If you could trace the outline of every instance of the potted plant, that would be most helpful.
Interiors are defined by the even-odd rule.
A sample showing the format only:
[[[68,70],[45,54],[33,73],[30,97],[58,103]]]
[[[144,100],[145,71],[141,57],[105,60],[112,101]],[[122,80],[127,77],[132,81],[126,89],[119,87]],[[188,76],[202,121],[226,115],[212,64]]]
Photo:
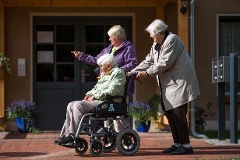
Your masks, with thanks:
[[[166,125],[164,123],[164,119],[166,118],[162,117],[165,115],[165,111],[162,106],[161,100],[161,96],[158,94],[154,94],[148,99],[148,103],[155,108],[158,108],[158,119],[153,122],[155,131],[164,130],[166,130],[165,126],[166,128]]]
[[[41,130],[36,128],[37,118],[38,109],[37,105],[33,102],[31,102],[23,100],[19,100],[17,101],[13,101],[10,106],[7,106],[6,111],[6,115],[7,119],[15,119],[16,124],[19,131],[20,132],[26,132],[39,133],[43,132]]]
[[[156,109],[158,109],[158,116],[164,116],[165,114],[165,112],[162,107],[161,102],[161,96],[157,94],[152,95],[149,99],[148,102],[148,103]]]
[[[129,115],[136,120],[135,121],[136,128],[138,131],[147,132],[148,132],[149,128],[150,128],[151,120],[157,120],[158,114],[158,108],[156,107],[154,107],[147,103],[143,102],[136,101],[135,103],[133,102],[132,101],[129,105]],[[144,128],[145,127],[147,128]]]
[[[0,53],[0,66],[1,68],[5,68],[9,73],[11,73],[10,62],[9,61],[11,60],[2,53]]]

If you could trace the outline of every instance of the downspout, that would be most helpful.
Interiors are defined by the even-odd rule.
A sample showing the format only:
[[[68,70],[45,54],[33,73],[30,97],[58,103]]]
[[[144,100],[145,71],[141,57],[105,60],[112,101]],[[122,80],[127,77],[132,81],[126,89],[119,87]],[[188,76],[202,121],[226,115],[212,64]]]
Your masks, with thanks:
[[[194,65],[194,4],[196,0],[191,0],[190,9],[190,49],[191,57],[193,65]],[[195,101],[194,99],[191,103],[191,110],[190,108],[191,114],[190,113],[191,117],[191,132],[194,137],[199,138],[209,138],[205,135],[196,133],[195,126],[195,115],[196,109],[195,105]]]

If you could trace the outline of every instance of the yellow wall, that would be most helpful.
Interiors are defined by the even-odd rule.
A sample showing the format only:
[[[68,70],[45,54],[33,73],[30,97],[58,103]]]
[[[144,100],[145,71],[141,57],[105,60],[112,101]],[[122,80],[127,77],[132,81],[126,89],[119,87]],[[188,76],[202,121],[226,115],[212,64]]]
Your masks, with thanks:
[[[4,119],[4,80],[5,82],[4,77],[4,71],[1,67],[0,69],[0,130],[3,130],[4,128],[4,123],[3,125]],[[4,53],[4,8],[1,0],[0,2],[0,53]]]
[[[123,8],[130,7],[160,7],[171,1],[172,1],[176,2],[177,0],[130,0],[120,0],[122,1],[116,0],[67,0],[69,1],[63,0],[43,0],[39,1],[33,0],[2,0],[4,5],[4,6],[9,7],[125,7]]]

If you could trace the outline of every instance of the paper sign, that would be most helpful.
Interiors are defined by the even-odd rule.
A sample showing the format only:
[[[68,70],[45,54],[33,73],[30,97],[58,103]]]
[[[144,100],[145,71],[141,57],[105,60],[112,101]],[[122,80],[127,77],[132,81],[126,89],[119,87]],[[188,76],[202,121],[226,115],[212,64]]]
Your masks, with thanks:
[[[38,62],[53,62],[53,51],[39,51],[37,52],[38,54]]]
[[[38,31],[37,34],[37,42],[40,43],[53,43],[53,32],[51,31]]]

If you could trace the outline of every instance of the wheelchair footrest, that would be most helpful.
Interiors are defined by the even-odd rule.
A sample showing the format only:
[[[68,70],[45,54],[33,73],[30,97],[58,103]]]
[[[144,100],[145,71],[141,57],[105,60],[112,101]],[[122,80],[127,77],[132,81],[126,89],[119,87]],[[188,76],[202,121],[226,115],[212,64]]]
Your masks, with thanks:
[[[105,137],[106,135],[106,133],[92,133],[91,135],[95,137]]]

